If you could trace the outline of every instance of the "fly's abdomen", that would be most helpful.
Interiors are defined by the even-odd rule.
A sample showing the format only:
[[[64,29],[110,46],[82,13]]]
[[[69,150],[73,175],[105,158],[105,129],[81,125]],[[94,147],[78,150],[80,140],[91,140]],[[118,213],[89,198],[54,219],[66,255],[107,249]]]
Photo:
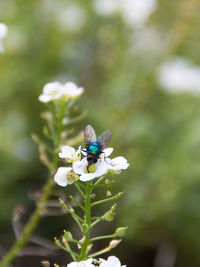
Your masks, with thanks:
[[[89,147],[87,151],[88,155],[93,155],[97,157],[100,157],[98,156],[102,153],[101,152],[100,146],[98,142],[93,142],[95,143],[92,143]]]

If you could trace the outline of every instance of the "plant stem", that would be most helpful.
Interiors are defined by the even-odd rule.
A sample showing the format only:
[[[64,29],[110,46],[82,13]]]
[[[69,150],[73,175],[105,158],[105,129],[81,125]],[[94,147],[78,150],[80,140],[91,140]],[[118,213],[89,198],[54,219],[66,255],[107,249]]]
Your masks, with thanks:
[[[17,256],[18,252],[22,249],[28,240],[31,234],[37,225],[38,222],[41,214],[44,209],[46,202],[48,199],[53,187],[53,181],[51,177],[49,177],[44,187],[43,193],[36,209],[32,215],[29,221],[25,227],[23,232],[22,234],[16,242],[11,248],[9,252],[5,255],[0,263],[0,267],[6,267],[9,263],[13,261],[13,259]]]
[[[95,237],[91,239],[90,238],[90,242],[93,242],[98,240],[107,239],[111,239],[116,237],[116,235],[114,234],[110,235],[108,235]]]
[[[58,159],[56,151],[59,149],[61,140],[61,134],[63,129],[63,125],[62,121],[64,117],[65,113],[65,107],[63,104],[58,111],[59,119],[58,125],[54,132],[52,134],[54,138],[55,138],[53,150],[51,151],[52,154],[52,163],[49,167],[50,174],[44,186],[44,189],[40,199],[36,208],[26,225],[20,237],[19,238],[10,249],[3,257],[1,261],[0,262],[0,267],[5,267],[11,262],[14,260],[18,253],[25,245],[29,239],[30,236],[36,227],[40,219],[41,214],[43,211],[45,207],[47,201],[53,189],[53,181],[52,176],[57,168],[58,164]],[[54,149],[55,153],[54,152],[52,153]]]
[[[110,197],[106,199],[94,202],[91,204],[91,207],[101,204],[103,204],[107,202],[115,200],[122,196],[124,193],[125,192],[121,192],[116,195],[112,197]]]
[[[90,200],[91,194],[93,187],[91,182],[88,182],[86,187],[85,194],[85,223],[88,227],[87,231],[84,234],[84,241],[82,245],[81,252],[79,259],[80,261],[86,258],[87,253],[87,249],[89,242],[90,229],[91,217],[91,204]]]

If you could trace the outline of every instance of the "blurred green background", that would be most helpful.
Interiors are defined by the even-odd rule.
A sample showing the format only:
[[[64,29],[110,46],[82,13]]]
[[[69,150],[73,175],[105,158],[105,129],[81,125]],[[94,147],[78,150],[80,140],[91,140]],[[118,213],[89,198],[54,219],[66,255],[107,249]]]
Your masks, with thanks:
[[[113,192],[124,189],[126,194],[120,202],[115,225],[129,225],[128,233],[124,241],[112,254],[118,255],[124,265],[142,267],[173,267],[200,266],[200,237],[199,233],[200,221],[200,107],[199,103],[200,83],[200,32],[199,0],[182,0],[178,1],[168,0],[73,0],[37,0],[33,1],[17,0],[0,0],[0,20],[8,25],[9,32],[4,41],[5,53],[0,55],[0,195],[1,233],[0,252],[4,253],[14,241],[14,236],[11,223],[13,209],[19,204],[25,206],[29,215],[34,206],[33,201],[28,198],[28,194],[37,190],[44,184],[47,171],[39,162],[36,144],[31,141],[30,134],[35,132],[41,135],[43,122],[39,114],[45,106],[37,100],[45,83],[52,81],[73,81],[85,88],[85,92],[78,102],[79,108],[87,111],[87,120],[77,127],[83,129],[86,123],[92,124],[98,134],[109,128],[114,133],[111,145],[115,148],[113,156],[124,155],[130,163],[130,168],[117,177]],[[36,232],[51,240],[70,224],[68,217],[43,218]],[[28,256],[23,263],[15,262],[14,266],[26,266],[25,262],[31,262]],[[60,256],[60,263],[66,264],[66,258]],[[36,257],[34,266],[38,266],[41,259]],[[113,222],[107,226],[113,228]]]

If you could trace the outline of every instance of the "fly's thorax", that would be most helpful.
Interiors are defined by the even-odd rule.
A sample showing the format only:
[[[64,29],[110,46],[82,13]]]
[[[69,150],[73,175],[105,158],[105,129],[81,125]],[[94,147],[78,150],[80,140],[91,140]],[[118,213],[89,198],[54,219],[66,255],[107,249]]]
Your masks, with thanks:
[[[88,148],[87,153],[88,155],[92,155],[98,158],[101,153],[102,153],[100,145],[97,141],[95,142],[93,142]]]

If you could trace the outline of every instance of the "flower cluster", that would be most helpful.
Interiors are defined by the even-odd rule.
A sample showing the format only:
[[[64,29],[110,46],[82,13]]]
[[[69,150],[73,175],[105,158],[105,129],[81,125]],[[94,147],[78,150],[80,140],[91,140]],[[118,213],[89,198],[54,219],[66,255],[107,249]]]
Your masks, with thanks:
[[[122,170],[128,168],[129,164],[125,158],[121,156],[111,159],[109,157],[113,151],[113,148],[106,148],[100,156],[97,162],[89,167],[89,173],[88,168],[87,153],[81,150],[80,146],[77,151],[72,147],[67,146],[63,146],[60,153],[59,152],[59,157],[65,159],[68,163],[72,163],[72,167],[62,167],[58,168],[56,175],[55,173],[54,181],[59,185],[64,187],[70,184],[79,179],[84,182],[103,176],[108,173],[118,174]],[[81,153],[84,156],[81,159]]]
[[[118,258],[114,256],[109,256],[107,260],[105,260],[101,258],[99,259],[100,265],[96,265],[92,264],[96,261],[93,259],[89,259],[85,261],[77,262],[73,262],[67,265],[67,267],[93,267],[97,266],[102,267],[126,267],[126,265],[121,265],[121,263]]]
[[[39,96],[39,100],[42,102],[46,103],[51,101],[60,100],[67,101],[71,99],[75,99],[77,98],[83,93],[84,89],[82,88],[77,87],[77,85],[76,84],[72,82],[68,82],[64,84],[63,84],[59,82],[52,82],[46,84],[43,89],[43,93]]]
[[[4,52],[3,43],[2,45],[2,40],[6,35],[8,30],[6,25],[4,23],[0,23],[0,53],[3,53]]]

